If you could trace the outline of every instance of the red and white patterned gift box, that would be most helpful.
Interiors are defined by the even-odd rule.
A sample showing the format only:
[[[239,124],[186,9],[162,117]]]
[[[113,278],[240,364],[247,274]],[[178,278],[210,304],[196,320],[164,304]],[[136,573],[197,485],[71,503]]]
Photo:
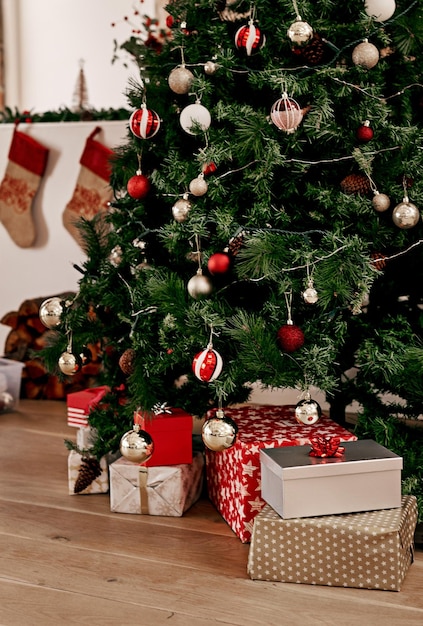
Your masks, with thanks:
[[[94,407],[111,389],[107,386],[101,386],[67,394],[67,422],[68,426],[80,428],[89,426],[88,419],[90,412]]]
[[[210,499],[225,520],[243,543],[250,542],[255,516],[266,506],[261,494],[261,476],[260,449],[309,444],[312,438],[319,437],[329,438],[336,436],[342,441],[357,441],[356,436],[324,415],[314,425],[305,425],[296,421],[294,404],[283,406],[247,406],[240,408],[224,408],[225,415],[235,421],[239,430],[235,444],[229,449],[217,453],[206,449],[206,473],[208,492]],[[215,416],[215,409],[206,414],[208,418]]]

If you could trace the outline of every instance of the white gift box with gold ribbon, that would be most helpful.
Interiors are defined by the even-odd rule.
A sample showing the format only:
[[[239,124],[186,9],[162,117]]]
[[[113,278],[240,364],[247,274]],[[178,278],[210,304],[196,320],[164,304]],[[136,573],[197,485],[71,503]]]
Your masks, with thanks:
[[[202,489],[203,479],[204,457],[202,453],[198,452],[193,455],[193,463],[169,466],[145,467],[134,463],[122,457],[109,466],[110,478],[110,507],[112,512],[180,517],[199,499]]]

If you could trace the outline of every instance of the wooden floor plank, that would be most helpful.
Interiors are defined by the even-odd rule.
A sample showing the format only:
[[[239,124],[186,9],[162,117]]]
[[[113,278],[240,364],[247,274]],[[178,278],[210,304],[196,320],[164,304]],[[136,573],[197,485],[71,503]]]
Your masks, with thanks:
[[[181,518],[170,518],[110,513],[109,495],[75,496],[67,494],[67,452],[62,440],[75,434],[66,425],[65,403],[34,401],[23,401],[19,413],[0,415],[0,626],[65,626],[74,624],[96,626],[123,624],[147,626],[208,626],[212,625],[263,626],[415,626],[423,624],[423,551],[419,550],[399,593],[253,581],[247,576],[248,545],[242,544],[207,499],[203,498]]]

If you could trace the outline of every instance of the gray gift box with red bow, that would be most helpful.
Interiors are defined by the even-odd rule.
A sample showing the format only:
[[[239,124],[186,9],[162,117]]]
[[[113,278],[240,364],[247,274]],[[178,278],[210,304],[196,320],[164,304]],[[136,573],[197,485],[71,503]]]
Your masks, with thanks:
[[[332,457],[323,457],[311,456],[312,449],[311,445],[262,449],[260,453],[262,498],[283,518],[310,517],[326,515],[394,508],[401,506],[401,480],[402,458],[379,444],[372,440],[359,440],[342,443],[342,453]]]

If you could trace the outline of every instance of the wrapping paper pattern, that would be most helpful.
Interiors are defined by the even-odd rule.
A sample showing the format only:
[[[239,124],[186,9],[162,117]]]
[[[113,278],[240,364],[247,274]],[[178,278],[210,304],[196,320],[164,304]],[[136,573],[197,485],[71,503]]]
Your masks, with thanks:
[[[78,494],[74,494],[74,489],[75,483],[78,477],[82,456],[74,450],[70,450],[68,457],[68,482],[69,494],[74,495],[96,494],[101,493],[107,493],[109,490],[109,485],[108,462],[106,456],[103,456],[100,460],[101,474],[85,489]]]
[[[225,408],[224,413],[237,423],[239,430],[236,442],[230,449],[219,452],[206,451],[206,470],[208,493],[211,500],[222,516],[243,543],[250,542],[255,516],[263,509],[265,503],[261,495],[261,480],[260,449],[287,446],[310,444],[310,439],[317,436],[329,437],[339,436],[341,441],[354,441],[358,438],[323,414],[315,425],[300,425],[295,418],[295,406],[250,406],[239,408]],[[208,412],[207,417],[214,417],[215,410]]]
[[[401,508],[368,512],[283,520],[268,504],[255,519],[248,561],[248,572],[251,579],[321,585],[399,591],[409,567],[413,560],[413,541],[417,518],[417,505],[415,496],[403,496]]]
[[[201,494],[203,482],[204,456],[199,452],[194,455],[192,463],[168,466],[144,467],[121,458],[110,465],[110,506],[112,512],[180,517],[197,501]]]

